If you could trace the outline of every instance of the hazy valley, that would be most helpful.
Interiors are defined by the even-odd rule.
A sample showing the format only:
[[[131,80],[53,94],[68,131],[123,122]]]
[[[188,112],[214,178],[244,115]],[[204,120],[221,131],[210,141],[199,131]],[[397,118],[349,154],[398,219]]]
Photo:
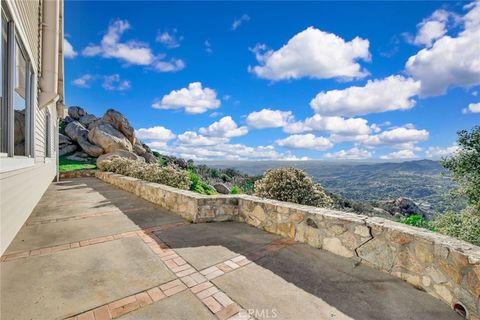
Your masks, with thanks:
[[[319,161],[206,161],[202,163],[215,168],[234,168],[246,174],[253,175],[262,175],[266,170],[279,167],[296,167],[304,170],[329,191],[335,193],[352,200],[364,202],[372,202],[403,197],[412,198],[415,202],[431,207],[431,211],[442,212],[452,203],[443,196],[456,186],[445,170],[438,161],[426,160],[415,160],[417,161],[393,162],[357,162],[351,161],[347,162]]]

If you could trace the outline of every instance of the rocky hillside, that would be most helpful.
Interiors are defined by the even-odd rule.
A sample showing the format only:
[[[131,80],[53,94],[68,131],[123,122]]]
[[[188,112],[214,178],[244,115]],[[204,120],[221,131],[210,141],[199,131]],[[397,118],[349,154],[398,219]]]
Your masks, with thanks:
[[[92,114],[87,113],[83,108],[77,106],[68,108],[68,116],[63,120],[60,131],[59,138],[60,156],[68,155],[67,159],[83,161],[93,158],[97,158],[97,162],[108,158],[115,155],[135,160],[140,160],[149,163],[154,163],[158,160],[153,154],[150,148],[135,137],[135,132],[128,119],[119,112],[113,109],[107,110],[103,117],[99,118]]]
[[[190,172],[191,190],[202,193],[209,194],[216,192],[226,194],[234,192],[253,193],[254,182],[262,176],[252,176],[230,168],[216,168],[203,164],[195,165],[192,160],[187,160],[169,155],[164,155],[153,151],[135,136],[135,131],[126,117],[116,110],[110,109],[100,118],[88,113],[83,108],[75,106],[68,109],[68,115],[62,122],[59,141],[60,147],[60,156],[66,156],[68,160],[96,162],[98,166],[103,161],[115,156],[148,163],[157,163],[161,166],[167,166]],[[372,216],[380,216],[388,218],[395,218],[404,217],[415,214],[430,218],[428,212],[420,208],[413,200],[402,197],[394,200],[380,201],[374,206],[366,202],[350,199],[339,194],[326,191],[333,201],[333,207],[340,210],[349,211]]]

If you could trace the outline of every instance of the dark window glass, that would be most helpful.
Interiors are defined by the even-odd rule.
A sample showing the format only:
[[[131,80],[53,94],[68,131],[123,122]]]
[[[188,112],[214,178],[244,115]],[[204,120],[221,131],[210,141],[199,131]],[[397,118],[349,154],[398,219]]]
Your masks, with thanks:
[[[0,53],[0,58],[1,62],[0,69],[0,152],[4,153],[8,153],[7,146],[7,107],[5,99],[6,91],[6,76],[7,54],[6,56],[7,48],[7,22],[2,11],[1,14],[1,30]]]
[[[14,155],[19,155],[23,156],[26,155],[26,143],[27,135],[26,137],[27,130],[26,126],[28,125],[27,120],[27,105],[28,79],[29,75],[27,69],[27,65],[26,60],[18,43],[16,43],[15,50],[15,61],[14,84]]]

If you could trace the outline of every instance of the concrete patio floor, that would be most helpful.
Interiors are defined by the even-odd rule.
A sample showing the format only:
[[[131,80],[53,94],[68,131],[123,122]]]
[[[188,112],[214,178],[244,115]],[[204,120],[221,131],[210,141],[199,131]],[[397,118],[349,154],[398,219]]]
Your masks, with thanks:
[[[94,178],[76,178],[51,185],[2,258],[1,263],[0,319],[134,319],[289,319],[296,320],[339,319],[410,319],[433,320],[462,318],[446,305],[427,294],[394,277],[363,265],[354,266],[353,261],[259,230],[246,224],[233,222],[201,224],[190,224],[181,218],[137,197]]]

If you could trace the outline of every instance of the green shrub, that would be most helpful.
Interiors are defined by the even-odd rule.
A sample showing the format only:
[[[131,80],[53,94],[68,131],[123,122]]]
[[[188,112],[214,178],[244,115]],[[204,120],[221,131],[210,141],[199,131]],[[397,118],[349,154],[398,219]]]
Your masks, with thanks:
[[[305,205],[309,205],[321,207],[328,207],[332,205],[332,200],[319,185],[316,185],[310,177],[306,175],[304,171],[296,168],[278,168],[267,171],[262,179],[255,182],[255,195],[266,198],[296,203]]]
[[[199,193],[208,195],[212,195],[217,194],[216,190],[212,187],[204,183],[199,176],[195,173],[191,171],[189,171],[189,179],[191,183],[190,188],[190,190]]]
[[[438,217],[432,221],[432,225],[437,232],[457,238],[471,243],[480,246],[480,214],[475,207],[471,206],[463,210],[459,213],[450,211]]]
[[[429,221],[422,217],[423,216],[418,215],[414,214],[416,215],[411,215],[407,217],[403,217],[398,220],[398,222],[409,225],[413,226],[432,230],[433,229]]]
[[[442,165],[451,173],[453,178],[459,185],[458,194],[465,197],[469,206],[472,206],[476,208],[478,214],[480,214],[480,126],[475,126],[471,131],[463,130],[458,132],[457,145],[458,143],[459,148],[454,154],[442,160]]]
[[[235,185],[233,186],[232,187],[230,191],[231,194],[240,194],[244,192],[237,186]]]
[[[161,166],[157,164],[149,164],[142,162],[119,157],[115,157],[110,160],[102,161],[99,165],[99,169],[124,175],[140,179],[151,182],[159,183],[181,189],[188,190],[190,187],[190,180],[187,171],[181,170],[171,166]]]

